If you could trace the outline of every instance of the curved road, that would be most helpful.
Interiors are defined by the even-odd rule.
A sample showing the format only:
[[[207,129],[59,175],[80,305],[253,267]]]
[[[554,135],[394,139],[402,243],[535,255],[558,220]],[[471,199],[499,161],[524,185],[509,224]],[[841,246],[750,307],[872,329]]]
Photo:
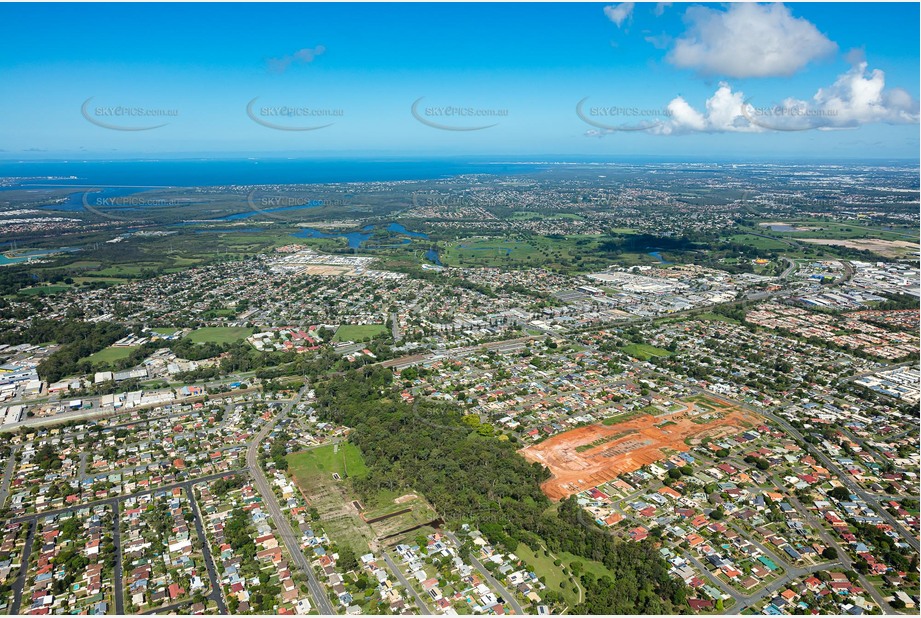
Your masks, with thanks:
[[[504,600],[513,608],[515,614],[520,615],[525,615],[525,613],[515,597],[497,580],[489,572],[472,554],[469,558],[474,567],[476,567],[493,588],[497,592],[502,596]],[[446,536],[460,549],[461,544],[453,532],[444,531]]]
[[[801,504],[796,496],[792,493],[787,497],[790,504],[817,532],[822,541],[828,546],[833,547],[838,553],[838,559],[846,570],[854,570],[852,561],[845,547],[839,543],[813,514]],[[893,613],[890,607],[875,586],[870,583],[863,574],[857,572],[858,578],[862,586],[885,613]],[[776,474],[771,477],[778,487],[784,486]]]
[[[854,494],[858,496],[870,505],[876,505],[876,513],[895,529],[900,535],[915,551],[919,551],[919,538],[907,532],[895,518],[885,509],[878,505],[878,501],[887,497],[879,496],[865,490],[856,483],[851,476],[844,473],[835,462],[822,451],[804,439],[803,435],[785,419],[766,409],[757,409],[743,402],[726,398],[710,391],[683,383],[691,392],[703,394],[733,406],[737,406],[755,413],[773,422],[789,435],[806,446],[808,452],[822,462],[823,466],[827,469]]]

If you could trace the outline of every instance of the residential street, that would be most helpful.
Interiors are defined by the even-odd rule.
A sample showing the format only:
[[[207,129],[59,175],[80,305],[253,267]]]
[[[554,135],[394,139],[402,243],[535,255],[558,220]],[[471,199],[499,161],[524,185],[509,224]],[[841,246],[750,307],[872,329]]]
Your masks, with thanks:
[[[210,593],[205,597],[214,601],[217,605],[220,614],[225,614],[229,613],[223,597],[220,581],[214,561],[210,546],[203,526],[203,522],[200,510],[197,503],[192,486],[193,482],[187,488],[187,494],[194,517],[194,522],[197,533],[202,545],[203,551],[202,551],[210,582]]]
[[[300,393],[286,404],[283,410],[261,429],[250,441],[246,457],[247,466],[251,472],[255,486],[262,496],[265,504],[268,509],[282,542],[297,565],[308,578],[308,584],[314,603],[320,614],[331,615],[335,613],[326,593],[316,577],[309,562],[305,557],[299,545],[298,537],[294,532],[287,518],[280,508],[277,500],[258,462],[259,446],[278,421],[285,416],[300,399],[304,389]]]
[[[30,527],[23,555],[23,569],[12,585],[14,596],[11,613],[16,614],[22,597],[29,557],[31,553],[33,540],[38,520],[47,517],[103,505],[111,506],[113,515],[113,538],[116,554],[113,575],[113,583],[116,613],[124,615],[123,566],[121,557],[122,545],[120,536],[121,530],[119,518],[121,502],[130,498],[154,492],[165,491],[181,486],[191,497],[192,485],[219,479],[242,471],[232,470],[163,486],[122,496],[117,496],[80,505],[25,515],[9,520],[13,522],[26,522]],[[214,563],[206,558],[211,554],[205,540],[206,563],[209,567],[209,574],[212,578],[212,583],[217,582],[216,576],[212,571]],[[195,511],[195,524],[201,535],[201,522],[196,508]],[[227,609],[222,600],[217,603],[222,612],[227,614]],[[167,608],[156,608],[154,612],[162,612]],[[212,591],[208,598],[214,598],[215,591]],[[219,587],[216,587],[217,595],[220,595]],[[187,605],[187,601],[176,606]]]
[[[823,542],[837,550],[839,559],[843,567],[847,570],[852,570],[852,562],[844,547],[833,537],[816,517],[799,502],[795,495],[791,494],[789,500],[794,509],[808,522],[816,529]],[[889,607],[881,595],[876,589],[876,587],[871,585],[864,575],[858,573],[861,584],[868,592],[877,604],[884,609]],[[780,480],[775,476],[772,477],[775,483],[780,484]]]
[[[761,590],[749,596],[743,597],[743,603],[731,608],[726,613],[729,615],[736,615],[742,612],[746,608],[766,597],[774,594],[786,587],[789,584],[790,576],[785,574],[784,576],[769,584]],[[828,569],[828,564],[821,564],[804,568],[804,575],[817,573]]]
[[[499,581],[494,578],[478,559],[471,555],[469,559],[493,588],[503,596],[505,601],[513,608],[515,614],[520,615],[525,615],[524,611],[512,593],[507,590]],[[454,533],[445,531],[446,536],[460,548],[461,544]]]
[[[423,614],[430,615],[433,614],[422,598],[406,578],[403,574],[399,567],[391,558],[386,550],[382,550],[381,552],[385,562],[403,586],[411,593],[420,609],[422,610]]]
[[[23,553],[20,571],[18,576],[12,586],[14,595],[9,614],[14,615],[20,613],[23,591],[28,570],[29,559],[31,554],[34,537],[37,526],[37,521],[32,521],[28,522],[29,528]]]
[[[758,412],[777,424],[793,437],[805,443],[810,453],[821,461],[829,471],[849,489],[852,493],[857,495],[867,502],[872,503],[876,502],[879,498],[863,489],[852,479],[850,475],[841,470],[837,464],[821,451],[805,441],[802,435],[783,418],[767,411]],[[908,533],[890,513],[879,505],[875,510],[883,519],[897,531],[900,535],[915,551],[919,551],[919,541],[917,537]]]
[[[16,459],[18,452],[20,449],[20,445],[14,445],[11,450],[10,455],[3,473],[2,481],[0,481],[0,509],[4,506],[9,493],[9,489],[12,477],[16,464]]]
[[[115,551],[115,562],[113,570],[113,576],[114,598],[116,614],[125,615],[124,606],[123,573],[122,548],[120,518],[120,504],[117,500],[113,506],[113,539]]]

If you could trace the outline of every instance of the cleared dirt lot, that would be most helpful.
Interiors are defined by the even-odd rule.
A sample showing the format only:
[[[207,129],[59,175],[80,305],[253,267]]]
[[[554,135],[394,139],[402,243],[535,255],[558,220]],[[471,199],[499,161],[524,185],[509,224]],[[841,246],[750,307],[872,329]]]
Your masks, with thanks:
[[[862,250],[868,250],[885,257],[896,258],[902,257],[917,253],[919,250],[919,244],[910,242],[898,240],[864,239],[813,239],[804,238],[796,240],[808,243],[824,245],[839,246]]]
[[[311,264],[305,266],[301,272],[304,275],[331,276],[338,276],[355,275],[355,269],[350,266],[329,265],[319,264]]]
[[[541,487],[545,494],[553,500],[561,499],[611,480],[622,474],[663,459],[673,452],[684,451],[706,439],[714,440],[741,432],[762,422],[761,418],[755,414],[718,399],[698,397],[686,402],[687,408],[671,414],[666,413],[656,416],[644,414],[610,425],[599,424],[582,427],[554,436],[539,444],[527,447],[520,452],[527,460],[540,463],[548,467],[554,476]]]

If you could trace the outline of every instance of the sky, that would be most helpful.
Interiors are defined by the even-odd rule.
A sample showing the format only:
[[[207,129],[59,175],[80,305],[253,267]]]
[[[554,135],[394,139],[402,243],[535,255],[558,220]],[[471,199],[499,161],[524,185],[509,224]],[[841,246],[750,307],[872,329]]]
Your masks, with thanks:
[[[676,156],[698,158],[919,159],[919,4],[863,3],[711,4],[673,3],[355,4],[0,4],[0,20],[6,27],[0,41],[0,159],[325,156],[404,157],[495,155]]]

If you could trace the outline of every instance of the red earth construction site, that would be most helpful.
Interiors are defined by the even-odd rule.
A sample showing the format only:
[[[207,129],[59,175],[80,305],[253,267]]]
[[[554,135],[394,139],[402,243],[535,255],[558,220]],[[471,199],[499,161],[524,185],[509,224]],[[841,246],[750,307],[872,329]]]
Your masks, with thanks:
[[[645,465],[659,461],[678,451],[686,451],[706,439],[715,440],[744,431],[762,422],[761,417],[724,400],[713,397],[698,396],[680,404],[680,410],[655,415],[643,413],[618,422],[616,418],[608,419],[605,424],[597,424],[578,428],[553,436],[542,442],[520,451],[527,460],[541,463],[549,468],[554,476],[541,486],[545,494],[553,500],[559,500],[614,479],[621,474],[634,471]]]

